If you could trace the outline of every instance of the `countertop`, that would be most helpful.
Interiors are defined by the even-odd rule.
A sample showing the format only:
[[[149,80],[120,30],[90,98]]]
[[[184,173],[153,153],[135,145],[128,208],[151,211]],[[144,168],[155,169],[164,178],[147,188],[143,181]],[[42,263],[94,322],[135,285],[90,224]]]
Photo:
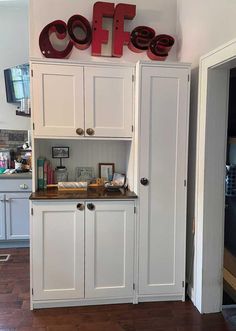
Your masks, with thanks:
[[[55,188],[51,189],[50,189],[38,191],[31,194],[30,199],[31,200],[50,200],[69,199],[80,200],[78,199],[87,200],[95,199],[122,200],[129,200],[136,199],[137,195],[133,192],[128,190],[119,189],[121,190],[118,192],[109,192],[107,191],[103,188],[90,188],[86,191],[71,191],[71,190],[67,192],[63,191],[59,191]]]
[[[21,173],[5,174],[0,174],[0,180],[3,179],[10,179],[8,180],[15,179],[32,179],[32,173],[30,172],[23,172]]]

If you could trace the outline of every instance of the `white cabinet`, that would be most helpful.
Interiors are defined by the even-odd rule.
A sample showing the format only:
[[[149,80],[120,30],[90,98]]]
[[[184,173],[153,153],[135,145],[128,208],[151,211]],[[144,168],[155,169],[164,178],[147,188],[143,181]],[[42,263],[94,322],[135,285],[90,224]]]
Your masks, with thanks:
[[[31,190],[31,179],[1,179],[1,190],[3,191],[0,195],[0,240],[9,247],[11,246],[10,242],[16,242],[13,246],[17,246],[17,242],[19,242],[22,240],[29,240],[29,198]]]
[[[78,136],[76,132],[77,128],[84,128],[84,107],[83,84],[83,67],[75,66],[48,64],[33,64],[32,67],[33,76],[31,80],[32,82],[32,91],[34,131],[35,136],[49,136],[62,137],[66,136],[73,137]]]
[[[6,240],[16,240],[29,239],[29,199],[30,193],[11,193],[6,195]]]
[[[6,238],[5,235],[5,196],[4,194],[0,194],[0,240],[4,240]]]
[[[85,269],[85,296],[88,298],[133,297],[133,291],[134,247],[134,204],[131,202],[98,202],[91,205],[95,207],[86,210],[85,256],[86,254]],[[87,202],[87,207],[91,206]]]
[[[133,125],[133,68],[127,67],[95,66],[87,66],[67,64],[54,64],[32,63],[32,98],[34,130],[35,137],[51,136],[56,137],[107,137],[126,138],[132,137]]]
[[[93,202],[57,201],[32,201],[33,215],[31,219],[32,237],[31,245],[32,267],[33,304],[39,301],[108,298],[129,298],[132,302],[133,290],[134,246],[134,201],[99,201]]]
[[[32,231],[32,241],[31,245],[32,261],[32,278],[35,300],[84,298],[84,219],[83,214],[76,207],[76,202],[61,202],[57,203],[51,202],[45,202],[41,203],[33,202]]]
[[[140,91],[140,107],[141,115],[140,138],[139,177],[141,181],[139,189],[140,200],[139,277],[139,296],[144,297],[150,295],[163,298],[179,299],[184,298],[186,227],[186,196],[188,129],[189,66],[177,65],[175,66],[159,65],[143,65],[140,69],[141,80]]]
[[[133,69],[128,67],[85,67],[85,128],[93,128],[95,136],[106,137],[132,137],[133,113]]]

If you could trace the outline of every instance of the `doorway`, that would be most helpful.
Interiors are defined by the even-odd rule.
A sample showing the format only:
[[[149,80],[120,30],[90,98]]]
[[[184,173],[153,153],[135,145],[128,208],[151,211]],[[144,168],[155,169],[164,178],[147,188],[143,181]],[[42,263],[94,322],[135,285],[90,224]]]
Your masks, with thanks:
[[[200,59],[199,74],[198,128],[197,137],[196,191],[195,198],[195,221],[196,225],[195,234],[194,281],[194,303],[201,313],[210,313],[222,311],[223,275],[224,228],[225,198],[225,159],[227,143],[227,128],[228,106],[229,82],[230,69],[236,66],[236,40],[233,40],[204,56]]]

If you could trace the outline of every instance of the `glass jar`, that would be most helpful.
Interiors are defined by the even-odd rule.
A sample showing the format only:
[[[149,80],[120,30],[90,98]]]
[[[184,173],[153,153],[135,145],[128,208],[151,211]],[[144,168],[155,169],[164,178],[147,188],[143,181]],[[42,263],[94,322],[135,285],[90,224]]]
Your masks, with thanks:
[[[68,172],[66,167],[62,167],[63,166],[59,167],[56,167],[55,172],[55,183],[61,182],[65,182],[68,181]]]

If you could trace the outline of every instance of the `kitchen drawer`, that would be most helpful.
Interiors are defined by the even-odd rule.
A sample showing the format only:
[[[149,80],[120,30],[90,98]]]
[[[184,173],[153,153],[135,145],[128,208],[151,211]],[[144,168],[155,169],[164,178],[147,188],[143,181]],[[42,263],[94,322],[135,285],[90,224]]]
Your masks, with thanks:
[[[0,191],[3,192],[31,192],[32,190],[32,179],[12,179],[6,180],[8,179],[4,179],[0,180]]]

